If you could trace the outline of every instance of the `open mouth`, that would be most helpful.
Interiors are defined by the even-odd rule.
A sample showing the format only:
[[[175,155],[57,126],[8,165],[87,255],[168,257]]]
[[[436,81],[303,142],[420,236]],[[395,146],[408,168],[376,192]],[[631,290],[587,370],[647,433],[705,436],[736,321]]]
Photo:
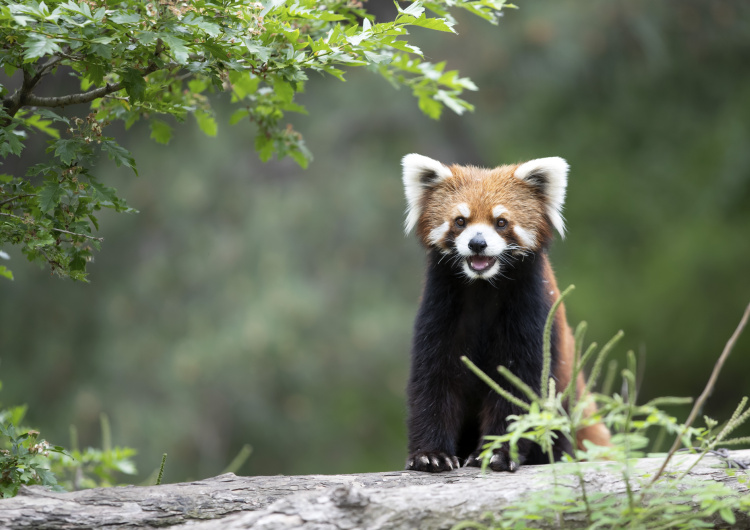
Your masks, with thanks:
[[[496,262],[496,258],[489,256],[472,255],[467,258],[466,261],[470,269],[475,272],[480,274],[490,269]]]

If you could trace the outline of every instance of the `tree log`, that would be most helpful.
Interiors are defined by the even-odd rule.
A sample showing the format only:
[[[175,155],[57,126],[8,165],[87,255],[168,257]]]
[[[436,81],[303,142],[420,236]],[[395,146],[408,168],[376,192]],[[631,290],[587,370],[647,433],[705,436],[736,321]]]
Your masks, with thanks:
[[[528,495],[539,494],[552,487],[552,466],[527,466],[514,473],[498,473],[471,468],[436,474],[408,471],[339,475],[240,477],[230,473],[201,481],[145,487],[132,486],[94,489],[67,493],[51,492],[39,486],[23,487],[17,497],[0,501],[0,527],[15,529],[161,528],[222,529],[307,529],[324,530],[364,528],[373,529],[399,528],[446,529],[461,521],[480,520],[486,512],[497,513]],[[583,464],[586,490],[625,495],[625,486],[620,476],[613,472],[613,464],[600,462]],[[719,482],[746,493],[748,487],[726,472],[727,465],[715,456],[706,456],[689,474],[704,481]],[[663,458],[643,458],[635,466],[635,475],[654,474]],[[697,458],[692,455],[678,455],[670,465],[669,472],[685,469]],[[577,483],[566,467],[558,465],[555,469],[558,482]],[[585,523],[580,515],[563,517],[564,527],[580,527]],[[750,528],[750,518],[745,513],[736,513],[737,520],[733,528]],[[730,458],[741,463],[750,459],[750,450],[730,452]]]

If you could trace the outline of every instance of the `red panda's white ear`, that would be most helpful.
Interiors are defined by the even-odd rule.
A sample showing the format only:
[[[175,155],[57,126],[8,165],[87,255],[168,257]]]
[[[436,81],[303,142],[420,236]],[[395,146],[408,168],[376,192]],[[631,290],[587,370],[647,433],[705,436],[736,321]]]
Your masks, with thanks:
[[[407,235],[416,225],[422,212],[422,199],[424,192],[452,175],[449,168],[436,160],[417,154],[411,153],[402,158],[403,176],[403,181],[407,203],[407,214],[405,222],[405,231]]]
[[[565,229],[562,213],[566,190],[569,165],[565,160],[559,157],[549,157],[529,161],[522,164],[515,170],[515,176],[539,189],[545,198],[547,213],[553,226],[557,229],[563,238]]]

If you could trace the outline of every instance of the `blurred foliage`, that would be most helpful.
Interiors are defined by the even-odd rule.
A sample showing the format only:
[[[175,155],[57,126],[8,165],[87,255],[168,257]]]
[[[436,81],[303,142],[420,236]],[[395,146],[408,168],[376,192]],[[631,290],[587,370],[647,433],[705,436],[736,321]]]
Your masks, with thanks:
[[[58,484],[56,478],[49,468],[48,457],[52,454],[60,453],[64,450],[58,446],[51,446],[44,438],[38,441],[39,431],[21,427],[26,411],[26,406],[0,407],[0,498],[6,498],[15,496],[22,485],[44,485],[56,490],[63,490]]]
[[[109,487],[131,481],[130,477],[122,478],[127,475],[136,475],[137,471],[133,459],[137,452],[134,448],[113,446],[112,441],[111,429],[108,416],[102,412],[100,416],[101,436],[101,449],[90,447],[80,450],[78,444],[78,435],[77,430],[74,426],[70,426],[70,449],[52,455],[51,469],[56,476],[58,483],[66,490],[70,491],[98,487]]]
[[[161,118],[167,117],[182,122],[191,114],[204,134],[215,136],[218,130],[209,95],[228,91],[238,108],[227,121],[254,123],[256,148],[262,160],[288,156],[305,168],[312,157],[299,133],[283,120],[286,112],[306,113],[305,107],[294,102],[295,94],[303,91],[309,73],[325,73],[344,80],[342,67],[367,66],[397,87],[409,86],[425,113],[437,119],[445,105],[459,114],[474,107],[460,98],[464,90],[476,90],[475,84],[452,71],[445,71],[445,64],[424,61],[421,50],[404,40],[410,26],[451,33],[456,22],[450,11],[464,10],[496,24],[506,0],[462,0],[418,2],[397,10],[394,20],[376,23],[360,2],[346,0],[249,2],[245,0],[162,0],[158,1],[74,0],[3,0],[0,4],[0,65],[8,79],[0,79],[0,157],[20,156],[29,137],[40,133],[50,137],[46,154],[22,174],[0,174],[0,244],[19,245],[28,259],[48,266],[57,275],[85,281],[87,265],[103,239],[91,234],[99,229],[97,212],[105,207],[120,212],[134,212],[112,187],[106,186],[91,169],[102,154],[136,172],[134,157],[102,130],[113,121],[129,127],[142,118],[149,121],[152,139],[168,145],[173,127]],[[91,114],[71,119],[50,109],[90,104]],[[57,80],[53,96],[39,96],[45,80]],[[74,90],[59,82],[63,76],[76,80]],[[11,271],[2,265],[0,276],[13,279]]]
[[[102,440],[102,450],[89,447],[82,451],[77,448],[77,430],[71,426],[71,449],[69,450],[39,438],[41,432],[24,426],[24,420],[27,410],[27,405],[0,408],[0,498],[15,497],[21,485],[42,485],[51,487],[54,491],[77,490],[87,488],[111,486],[118,483],[116,478],[137,473],[132,459],[136,451],[130,448],[112,447],[108,416],[101,414]]]
[[[168,148],[152,145],[145,125],[111,133],[140,160],[138,179],[111,165],[101,169],[139,216],[101,215],[101,232],[109,248],[92,263],[89,286],[63,282],[16,264],[16,282],[0,282],[0,372],[12,401],[29,403],[30,418],[55,440],[66,437],[70,423],[78,426],[83,444],[97,444],[100,412],[110,415],[115,438],[138,449],[138,469],[156,469],[162,452],[170,453],[165,482],[219,474],[247,442],[254,448],[242,474],[361,472],[401,468],[405,459],[404,394],[411,330],[422,278],[422,250],[402,233],[404,202],[398,162],[405,153],[416,152],[447,162],[493,165],[558,154],[572,164],[566,214],[569,237],[554,244],[552,256],[560,284],[576,283],[578,291],[567,307],[569,321],[588,320],[591,338],[602,344],[619,329],[626,331],[621,343],[639,356],[639,401],[662,395],[697,396],[750,296],[750,129],[750,79],[744,62],[750,54],[750,6],[742,0],[665,0],[599,0],[585,4],[563,0],[553,3],[522,3],[495,27],[459,17],[460,36],[444,40],[415,30],[409,41],[472,78],[480,90],[470,100],[478,112],[432,121],[417,109],[410,94],[355,71],[343,85],[312,77],[298,102],[326,119],[295,121],[317,159],[304,173],[291,161],[259,163],[252,133],[234,126],[220,127],[214,139],[195,129],[176,129]],[[743,336],[704,411],[712,417],[728,417],[746,389],[750,367],[750,338]],[[214,106],[219,124],[231,117],[231,102],[219,98]],[[386,18],[395,16],[393,5],[373,3],[367,8]],[[44,146],[29,146],[21,162],[32,165]],[[8,250],[12,264],[21,257]]]

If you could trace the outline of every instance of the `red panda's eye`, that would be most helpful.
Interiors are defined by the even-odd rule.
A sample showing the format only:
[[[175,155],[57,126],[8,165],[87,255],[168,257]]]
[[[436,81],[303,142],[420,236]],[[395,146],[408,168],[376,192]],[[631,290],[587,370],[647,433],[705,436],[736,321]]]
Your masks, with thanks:
[[[507,221],[503,218],[498,218],[496,222],[496,226],[499,228],[503,228],[507,225]]]
[[[455,223],[458,227],[461,227],[465,226],[466,220],[465,222],[465,218],[461,217],[457,217],[459,218],[456,218]]]

